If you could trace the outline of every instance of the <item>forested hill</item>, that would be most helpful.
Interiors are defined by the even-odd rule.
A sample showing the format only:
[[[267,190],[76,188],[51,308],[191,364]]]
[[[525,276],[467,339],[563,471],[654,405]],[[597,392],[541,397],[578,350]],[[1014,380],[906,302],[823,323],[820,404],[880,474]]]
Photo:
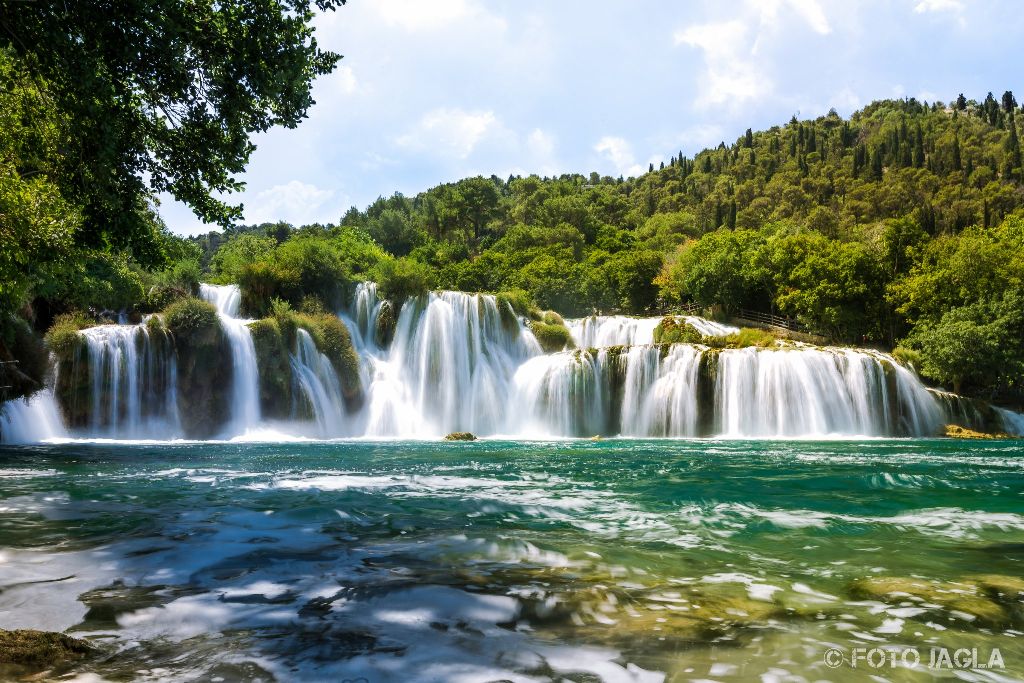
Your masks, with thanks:
[[[412,198],[398,194],[377,200],[364,210],[351,209],[336,226],[253,225],[199,238],[205,250],[204,264],[221,279],[241,281],[255,307],[267,308],[275,296],[299,305],[305,296],[332,296],[336,283],[372,277],[395,299],[429,287],[498,292],[520,290],[541,306],[574,315],[593,312],[654,313],[688,302],[730,310],[745,308],[792,316],[817,331],[842,341],[897,346],[932,379],[962,388],[1018,396],[1023,373],[1024,214],[1015,214],[1024,204],[1019,129],[1024,113],[1009,91],[1001,97],[928,104],[913,99],[876,101],[845,120],[836,113],[753,132],[690,157],[673,153],[669,162],[635,179],[590,176],[471,178],[434,187]]]

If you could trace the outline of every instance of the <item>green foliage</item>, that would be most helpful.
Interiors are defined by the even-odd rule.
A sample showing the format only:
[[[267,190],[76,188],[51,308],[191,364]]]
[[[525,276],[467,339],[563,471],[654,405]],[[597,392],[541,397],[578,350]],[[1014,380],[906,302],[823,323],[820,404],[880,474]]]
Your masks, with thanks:
[[[259,383],[261,411],[265,417],[275,419],[285,419],[291,417],[292,401],[292,382],[289,352],[277,318],[271,317],[255,321],[249,325],[256,353],[259,370]]]
[[[395,305],[400,307],[407,299],[417,297],[425,294],[433,287],[435,275],[431,267],[407,257],[381,259],[369,274],[371,279],[377,283],[380,296],[391,301]]]
[[[336,310],[344,303],[351,284],[360,279],[366,279],[367,273],[389,257],[365,232],[355,227],[345,226],[328,230],[318,227],[298,231],[259,260],[242,266],[238,276],[243,298],[243,309],[251,315],[261,316],[269,312],[272,298],[282,298],[298,308],[306,297],[318,297],[327,310]]]
[[[964,388],[1020,389],[1024,374],[1024,297],[1013,291],[997,302],[972,304],[951,309],[936,323],[924,323],[909,336],[907,343],[920,352],[920,370],[923,375],[951,386],[958,393]]]
[[[162,313],[166,327],[176,337],[190,337],[210,339],[209,332],[215,330],[219,331],[220,327],[217,311],[214,305],[196,298],[187,298],[175,302]]]
[[[219,246],[212,256],[209,267],[211,272],[219,282],[229,283],[238,281],[247,266],[269,257],[277,246],[277,241],[273,238],[246,232],[235,235]]]
[[[539,316],[539,310],[531,297],[525,290],[519,289],[514,289],[501,292],[496,296],[499,307],[506,304],[516,315],[528,317],[535,319]]]
[[[754,328],[741,328],[738,332],[722,337],[713,337],[705,338],[705,342],[714,348],[746,348],[750,347],[769,348],[775,346],[777,342],[776,336],[765,330]]]
[[[57,316],[47,332],[45,338],[47,347],[62,360],[71,360],[84,342],[79,332],[81,330],[93,326],[93,322],[78,311]]]
[[[543,321],[530,320],[529,327],[543,350],[548,353],[560,351],[567,348],[574,348],[574,343],[570,333],[563,323],[556,322],[546,314]]]
[[[52,5],[3,1],[0,7],[5,29],[0,43],[33,67],[33,72],[50,84],[50,106],[67,113],[71,144],[67,151],[66,196],[84,208],[83,238],[92,249],[108,244],[118,249],[132,247],[142,262],[154,263],[162,257],[152,224],[135,209],[151,193],[168,192],[192,207],[203,220],[227,225],[241,214],[240,207],[229,206],[215,196],[241,188],[234,176],[243,170],[254,147],[248,136],[275,126],[293,127],[300,122],[313,102],[310,93],[312,78],[332,71],[340,56],[318,49],[312,26],[315,10],[308,0],[225,2],[148,1],[120,7],[118,11],[87,2]],[[318,0],[319,9],[334,9],[338,1]]]
[[[681,322],[673,316],[666,316],[658,323],[653,332],[653,341],[657,344],[673,344],[677,343],[694,344],[704,343],[704,337],[692,326],[685,322]]]

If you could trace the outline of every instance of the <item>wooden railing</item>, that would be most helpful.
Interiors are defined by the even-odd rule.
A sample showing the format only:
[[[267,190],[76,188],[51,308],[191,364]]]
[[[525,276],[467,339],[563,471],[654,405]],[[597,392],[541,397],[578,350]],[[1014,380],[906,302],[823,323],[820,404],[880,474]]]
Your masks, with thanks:
[[[808,331],[806,326],[791,318],[742,308],[737,311],[736,317],[745,319],[764,324],[789,330],[804,332]]]

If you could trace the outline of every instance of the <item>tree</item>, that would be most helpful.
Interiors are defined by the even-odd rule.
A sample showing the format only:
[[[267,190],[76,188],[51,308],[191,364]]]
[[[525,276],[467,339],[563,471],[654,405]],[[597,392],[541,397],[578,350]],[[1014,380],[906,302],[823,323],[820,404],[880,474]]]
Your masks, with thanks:
[[[62,191],[66,199],[82,207],[83,225],[77,236],[79,243],[91,247],[131,248],[134,257],[145,264],[161,262],[150,226],[138,216],[137,207],[155,193],[168,192],[191,207],[201,219],[226,226],[241,215],[241,208],[224,202],[215,196],[242,188],[235,175],[243,171],[254,147],[249,136],[276,126],[295,127],[313,102],[310,93],[312,78],[330,72],[341,57],[318,49],[311,23],[314,13],[310,0],[147,0],[119,5],[115,12],[106,4],[78,0],[56,3],[0,0],[0,46],[13,52],[35,75],[47,83],[51,106],[67,115],[70,145],[65,153]],[[345,0],[315,0],[319,10],[331,10]]]

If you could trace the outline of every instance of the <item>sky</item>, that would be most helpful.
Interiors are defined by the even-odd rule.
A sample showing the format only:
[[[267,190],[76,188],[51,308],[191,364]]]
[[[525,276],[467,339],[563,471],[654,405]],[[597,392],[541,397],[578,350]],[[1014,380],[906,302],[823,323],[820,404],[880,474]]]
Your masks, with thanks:
[[[973,100],[1009,89],[1024,100],[1017,54],[1024,17],[1016,0],[690,0],[618,0],[353,0],[316,18],[318,44],[345,56],[333,73],[315,80],[309,117],[296,129],[276,129],[253,137],[257,148],[244,175],[245,190],[225,198],[244,205],[245,223],[285,220],[294,224],[337,222],[346,210],[398,192],[413,195],[434,185],[476,175],[588,173],[634,176],[682,151],[688,156],[722,141],[733,142],[749,127],[756,130],[787,122],[792,115],[811,119],[834,108],[844,117],[875,99],[905,97],[948,102],[961,92]],[[210,231],[185,206],[164,195],[159,210],[170,228],[181,235]]]

